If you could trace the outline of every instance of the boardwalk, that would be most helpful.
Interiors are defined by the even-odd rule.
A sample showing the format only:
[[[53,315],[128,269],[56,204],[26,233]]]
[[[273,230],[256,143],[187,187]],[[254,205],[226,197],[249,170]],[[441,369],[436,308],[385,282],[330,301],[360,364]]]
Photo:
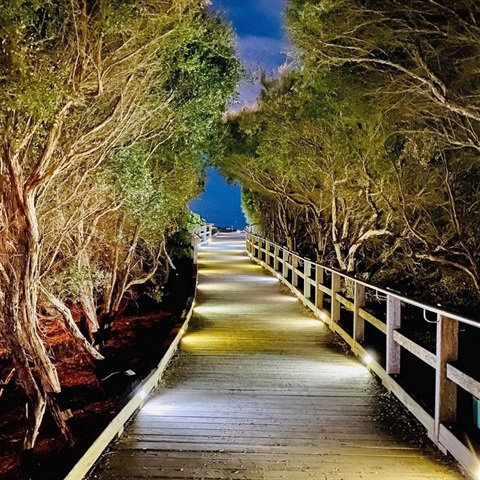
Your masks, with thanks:
[[[435,453],[414,422],[377,384],[365,367],[348,355],[331,332],[304,311],[294,297],[284,291],[277,280],[249,261],[243,251],[244,245],[242,235],[220,235],[200,253],[199,293],[193,323],[182,343],[180,354],[169,369],[162,388],[146,405],[115,447],[91,476],[102,480],[141,479],[239,479],[335,480],[408,479],[450,480],[463,478],[453,467],[446,465],[440,455]]]

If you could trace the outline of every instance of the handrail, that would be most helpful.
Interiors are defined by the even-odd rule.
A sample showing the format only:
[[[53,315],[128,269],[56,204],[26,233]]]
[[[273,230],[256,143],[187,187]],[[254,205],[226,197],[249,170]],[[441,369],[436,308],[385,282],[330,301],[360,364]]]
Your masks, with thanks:
[[[214,224],[208,223],[194,228],[191,234],[191,245],[192,257],[194,264],[197,264],[198,254],[198,247],[202,245],[211,241],[213,236]]]
[[[460,314],[449,308],[443,307],[439,304],[435,305],[408,297],[401,293],[388,287],[382,287],[374,283],[368,282],[344,271],[336,268],[317,263],[306,258],[301,257],[298,253],[288,250],[287,248],[273,243],[256,234],[252,233],[246,230],[248,234],[268,242],[302,261],[310,262],[314,266],[318,266],[331,273],[336,273],[342,277],[353,281],[363,286],[384,294],[394,297],[401,301],[425,310],[426,309],[439,315],[443,315],[476,328],[480,328],[480,319],[476,320]]]
[[[396,291],[373,284],[337,269],[317,263],[247,230],[246,239],[246,250],[250,258],[271,272],[293,292],[314,314],[347,342],[355,354],[381,379],[383,383],[425,427],[430,438],[442,451],[451,453],[468,472],[479,478],[480,464],[465,433],[458,437],[452,432],[462,429],[458,421],[457,391],[459,387],[473,399],[480,399],[480,381],[462,370],[456,362],[459,358],[459,325],[463,324],[467,328],[480,328],[480,321],[462,315],[439,305],[431,305],[408,297]],[[435,384],[433,415],[408,392],[396,379],[404,366],[401,360],[404,349],[434,370]],[[402,308],[407,304],[421,309],[419,316],[422,322],[428,312],[436,313],[436,320],[429,328],[435,329],[436,345],[434,353],[402,333]],[[387,352],[384,364],[377,360],[364,347],[366,334],[371,335],[365,328],[366,322],[385,335],[385,343],[382,349]],[[385,295],[385,320],[376,317],[365,308],[367,289],[373,290],[376,296]],[[342,294],[342,281],[353,294],[353,301]],[[342,308],[353,312],[353,321],[342,316]],[[324,295],[330,298],[328,310],[324,307]],[[325,285],[325,273],[329,273],[330,283]],[[346,331],[344,325],[351,323],[351,330]]]

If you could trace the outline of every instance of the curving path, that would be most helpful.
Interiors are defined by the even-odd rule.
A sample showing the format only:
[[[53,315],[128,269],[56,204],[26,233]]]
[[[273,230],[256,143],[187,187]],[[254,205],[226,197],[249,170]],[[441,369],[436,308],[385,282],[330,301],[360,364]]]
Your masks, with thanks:
[[[170,366],[162,387],[141,411],[114,448],[90,477],[103,480],[142,479],[218,479],[357,480],[361,479],[410,480],[450,480],[463,478],[432,446],[414,420],[380,388],[367,369],[350,356],[332,333],[304,310],[297,300],[284,290],[277,280],[252,263],[244,252],[244,237],[240,234],[221,234],[209,245],[202,248],[199,259],[199,289],[194,317],[189,331],[183,339],[179,355]]]

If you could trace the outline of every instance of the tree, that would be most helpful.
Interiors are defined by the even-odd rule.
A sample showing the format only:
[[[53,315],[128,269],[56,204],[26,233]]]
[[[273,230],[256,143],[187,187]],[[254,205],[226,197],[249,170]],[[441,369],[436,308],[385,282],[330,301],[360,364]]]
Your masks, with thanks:
[[[49,408],[63,433],[69,434],[56,400],[61,387],[53,362],[48,355],[39,332],[37,315],[39,302],[49,303],[62,314],[68,328],[82,346],[96,358],[101,358],[77,328],[65,303],[68,298],[80,301],[89,320],[91,334],[99,327],[93,315],[95,290],[107,279],[101,257],[101,239],[112,245],[120,232],[127,233],[123,246],[133,255],[115,288],[119,295],[140,278],[148,277],[157,267],[164,243],[149,242],[149,236],[159,229],[167,234],[173,216],[197,190],[199,148],[191,148],[187,155],[180,130],[200,134],[202,118],[189,130],[180,121],[187,121],[171,107],[188,104],[184,91],[185,79],[174,79],[173,71],[163,63],[177,45],[206,25],[215,36],[203,49],[209,61],[199,55],[189,81],[203,85],[216,60],[225,74],[224,82],[216,94],[197,100],[207,106],[209,122],[218,121],[238,75],[229,31],[207,16],[200,1],[107,1],[99,3],[85,0],[50,2],[0,1],[0,75],[3,95],[0,100],[1,158],[0,225],[0,330],[15,366],[18,378],[31,403],[30,426],[23,445],[27,451],[33,448],[45,410]],[[121,165],[133,169],[138,168],[139,178],[150,182],[141,192],[145,198],[103,186],[97,175],[106,159],[126,157],[130,160]],[[173,148],[175,169],[158,175],[162,168],[161,146],[176,138],[178,148]],[[139,224],[135,211],[145,199],[156,228],[144,221]],[[177,177],[186,181],[178,192],[169,192],[165,182]],[[55,275],[69,280],[67,293],[55,289]],[[138,257],[140,243],[143,254]]]
[[[473,2],[422,1],[292,0],[288,3],[287,27],[294,43],[297,69],[287,72],[278,80],[264,82],[264,90],[255,109],[241,112],[227,123],[228,158],[221,163],[223,169],[254,193],[255,203],[263,205],[256,222],[269,228],[286,218],[296,242],[279,235],[278,240],[307,250],[309,244],[319,260],[361,275],[386,279],[407,278],[416,283],[434,275],[437,282],[446,284],[451,297],[458,286],[468,284],[478,297],[480,255],[477,236],[479,226],[477,185],[480,181],[478,166],[478,44],[479,7]],[[279,204],[284,205],[288,213],[276,211]]]

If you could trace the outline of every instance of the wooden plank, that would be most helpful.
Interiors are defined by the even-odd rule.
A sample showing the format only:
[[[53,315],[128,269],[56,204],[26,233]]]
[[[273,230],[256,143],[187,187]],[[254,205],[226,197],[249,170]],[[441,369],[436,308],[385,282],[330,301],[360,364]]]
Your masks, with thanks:
[[[338,303],[339,303],[346,307],[348,310],[353,311],[354,309],[354,303],[349,300],[342,295],[341,293],[337,293],[335,296],[336,299]]]
[[[477,474],[475,480],[480,476],[480,470],[478,457],[471,449],[466,446],[447,428],[444,425],[440,425],[439,432],[439,442],[442,447],[453,455],[465,469],[468,472],[472,474]]]
[[[318,287],[321,292],[325,294],[330,295],[332,294],[332,290],[329,288],[325,286],[320,284]]]
[[[387,330],[387,328],[386,324],[362,308],[360,308],[359,311],[359,315],[368,322],[380,331],[385,334],[386,334]]]
[[[436,366],[436,355],[423,347],[417,344],[413,341],[402,334],[398,331],[393,331],[393,339],[396,344],[404,348],[421,360],[426,363],[433,368],[437,367]]]
[[[338,347],[338,338],[305,310],[295,297],[281,293],[286,290],[270,277],[241,259],[235,260],[229,252],[232,237],[226,236],[225,243],[215,239],[207,254],[200,250],[200,286],[216,286],[200,290],[198,305],[189,334],[184,337],[179,355],[165,376],[162,387],[154,398],[148,402],[100,467],[93,473],[97,480],[210,478],[236,480],[286,479],[303,480],[318,478],[353,480],[379,478],[399,479],[457,480],[461,478],[459,472],[419,449],[416,443],[405,438],[403,425],[412,421],[404,412],[400,414],[396,424],[388,414],[388,400],[367,369],[352,357],[344,355]],[[361,357],[367,352],[335,322],[332,327],[352,345],[352,350]],[[291,287],[309,308],[328,319],[331,314],[304,298],[303,292]],[[368,368],[389,378],[377,363],[373,361]],[[385,406],[379,407],[380,396]]]
[[[447,363],[447,378],[477,398],[480,398],[480,382],[468,375],[461,371],[453,365]]]
[[[175,353],[182,338],[187,330],[190,320],[192,316],[195,303],[195,295],[191,302],[190,308],[183,318],[183,323],[177,332],[167,351],[156,369],[151,372],[143,382],[139,385],[129,401],[100,435],[70,471],[66,476],[64,480],[76,480],[84,478],[85,476],[106,449],[112,440],[122,433],[126,424],[135,413],[141,407],[152,390],[156,388],[170,361]]]

